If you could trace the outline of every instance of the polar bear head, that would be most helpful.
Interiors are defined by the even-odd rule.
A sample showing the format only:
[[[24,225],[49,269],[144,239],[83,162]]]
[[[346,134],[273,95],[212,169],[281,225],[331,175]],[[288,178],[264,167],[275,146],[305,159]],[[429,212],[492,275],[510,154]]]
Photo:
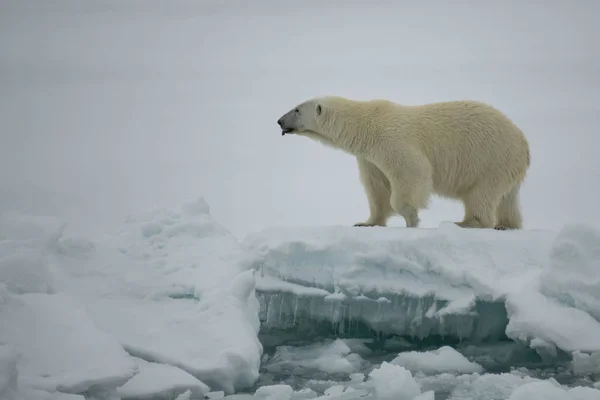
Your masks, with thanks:
[[[348,136],[352,137],[352,133],[346,132],[348,127],[355,124],[348,122],[355,119],[356,109],[356,102],[339,96],[324,96],[310,99],[298,105],[279,118],[277,122],[281,129],[282,135],[289,134],[296,134],[310,138],[328,146],[335,148],[348,150]],[[351,137],[350,142],[354,141]]]
[[[320,133],[319,120],[323,112],[323,106],[319,100],[321,99],[310,99],[298,105],[279,118],[277,122],[282,131],[282,135],[289,134],[293,134]]]

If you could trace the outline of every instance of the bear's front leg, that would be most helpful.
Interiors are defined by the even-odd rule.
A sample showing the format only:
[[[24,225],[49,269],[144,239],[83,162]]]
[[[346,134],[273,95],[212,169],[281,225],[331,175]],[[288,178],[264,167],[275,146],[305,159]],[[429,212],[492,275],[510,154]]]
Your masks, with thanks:
[[[363,186],[368,200],[370,212],[370,216],[367,221],[358,223],[353,226],[358,227],[386,226],[387,220],[394,212],[390,203],[391,194],[390,185],[388,180],[381,170],[372,163],[361,157],[357,157],[360,180]]]
[[[420,222],[418,214],[419,210],[427,207],[433,186],[432,179],[432,168],[426,157],[421,154],[418,150],[408,146],[386,146],[384,142],[378,149],[378,159],[373,161],[385,175],[390,189],[390,206],[392,210],[403,217],[408,228],[417,228]]]

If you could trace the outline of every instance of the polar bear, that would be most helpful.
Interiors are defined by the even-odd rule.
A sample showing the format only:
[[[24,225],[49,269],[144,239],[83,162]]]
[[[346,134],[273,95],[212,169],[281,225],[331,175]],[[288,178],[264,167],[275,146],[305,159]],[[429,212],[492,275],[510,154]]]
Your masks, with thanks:
[[[356,156],[360,180],[365,190],[371,214],[368,219],[353,226],[385,226],[389,217],[397,213],[405,219],[407,227],[419,227],[419,210],[427,208],[432,194],[462,201],[465,210],[464,219],[456,225],[466,228],[522,229],[522,219],[519,202],[519,191],[530,164],[529,142],[519,128],[501,112],[489,105],[475,101],[450,101],[411,106],[398,104],[384,99],[360,101],[337,96],[324,96],[310,99],[294,107],[277,121],[283,133],[302,135]]]

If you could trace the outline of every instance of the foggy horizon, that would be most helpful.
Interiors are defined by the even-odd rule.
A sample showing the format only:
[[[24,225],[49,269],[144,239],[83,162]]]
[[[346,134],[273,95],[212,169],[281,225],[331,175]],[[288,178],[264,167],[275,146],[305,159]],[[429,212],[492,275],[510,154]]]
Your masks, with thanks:
[[[9,0],[0,4],[0,210],[63,217],[75,232],[93,236],[116,229],[127,216],[155,207],[171,207],[203,195],[214,218],[241,239],[248,233],[272,226],[350,226],[368,217],[368,206],[353,157],[302,137],[281,137],[276,121],[281,114],[309,97],[332,94],[361,99],[384,98],[408,105],[463,98],[484,101],[500,109],[522,129],[530,142],[532,163],[521,193],[525,230],[558,229],[568,223],[600,224],[600,215],[594,211],[599,196],[600,164],[596,158],[600,117],[600,59],[595,41],[600,29],[595,26],[598,4],[581,7],[563,0],[548,6],[507,1],[472,5],[468,2],[375,2],[366,7],[355,1],[340,7],[328,2],[257,2],[250,6],[238,0],[230,3],[178,1],[168,2],[92,2],[60,1],[49,4]],[[437,227],[441,222],[462,220],[462,204],[435,197],[429,209],[421,212],[421,227]],[[403,218],[395,216],[388,225],[404,227]]]

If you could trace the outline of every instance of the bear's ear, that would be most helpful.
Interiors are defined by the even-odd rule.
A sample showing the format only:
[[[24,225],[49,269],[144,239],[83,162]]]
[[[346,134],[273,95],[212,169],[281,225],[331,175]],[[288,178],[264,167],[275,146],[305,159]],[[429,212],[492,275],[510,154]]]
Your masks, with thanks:
[[[319,116],[321,115],[322,111],[322,106],[319,104],[317,104],[316,107],[316,115]]]

